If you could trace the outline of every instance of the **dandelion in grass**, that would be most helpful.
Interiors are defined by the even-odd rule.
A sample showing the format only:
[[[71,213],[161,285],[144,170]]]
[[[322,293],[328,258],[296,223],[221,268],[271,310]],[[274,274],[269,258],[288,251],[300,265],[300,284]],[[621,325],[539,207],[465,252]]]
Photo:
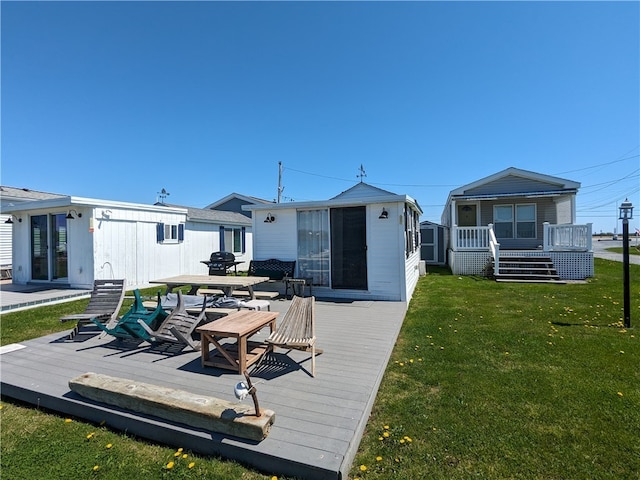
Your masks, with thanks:
[[[93,471],[96,472],[100,469],[99,465],[95,465],[93,468]]]
[[[389,430],[390,428],[390,426],[389,425],[385,425],[382,427],[386,430]]]
[[[383,437],[386,438],[388,438],[390,435],[390,433],[386,431],[383,433]]]
[[[278,480],[278,477],[277,476],[273,476],[272,475],[271,480]]]
[[[195,462],[191,462],[188,464],[188,468],[191,469],[195,466]]]
[[[165,467],[167,470],[171,470],[174,466],[176,464],[172,461],[171,461],[167,463]]]
[[[363,464],[364,465],[360,465],[359,470],[363,472],[367,471],[367,466]]]
[[[617,395],[620,397],[624,396],[623,395],[623,393],[619,391],[618,390]]]
[[[399,366],[403,367],[401,366],[404,366],[404,362],[400,362],[399,365]]]
[[[412,439],[410,437],[406,436],[403,438],[409,443],[413,442],[412,441]]]
[[[177,452],[174,453],[174,457],[178,457],[182,454],[181,453],[177,451]]]
[[[383,457],[381,456],[377,456],[376,459],[377,462],[379,462],[383,460]]]
[[[85,437],[89,440],[91,439],[95,436],[95,432],[90,432],[92,433],[90,433]]]
[[[111,449],[113,445],[110,443],[106,445],[107,450],[108,449]]]
[[[68,418],[66,418],[65,421],[65,423],[71,423],[72,421],[72,419]]]
[[[383,441],[384,439],[385,438],[381,436],[379,437],[378,438],[379,441]]]
[[[400,444],[404,444],[405,443],[405,439],[400,439],[399,442]]]
[[[188,453],[187,455],[186,453],[182,455],[183,460],[184,459],[187,459],[188,457]]]

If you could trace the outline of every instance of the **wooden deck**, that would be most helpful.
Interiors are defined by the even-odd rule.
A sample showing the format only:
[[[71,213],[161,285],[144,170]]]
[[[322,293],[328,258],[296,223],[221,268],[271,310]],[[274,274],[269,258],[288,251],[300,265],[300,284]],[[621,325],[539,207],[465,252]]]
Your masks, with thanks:
[[[250,372],[257,389],[260,406],[275,411],[275,422],[268,437],[261,442],[253,442],[197,429],[93,402],[70,391],[67,381],[85,372],[100,373],[178,389],[236,402],[232,387],[245,378],[228,370],[201,367],[200,352],[175,353],[151,348],[147,343],[135,345],[95,336],[68,342],[61,333],[21,343],[26,348],[2,347],[0,358],[2,373],[0,387],[3,395],[94,422],[105,421],[110,427],[158,442],[204,454],[213,454],[232,459],[269,474],[314,479],[346,479],[406,311],[405,302],[341,301],[334,302],[318,300],[316,304],[316,322],[317,346],[325,351],[317,357],[316,378],[310,376],[310,355],[304,352],[277,350]],[[283,312],[288,308],[289,300],[272,301],[272,310]],[[257,338],[264,338],[268,333],[268,327]]]

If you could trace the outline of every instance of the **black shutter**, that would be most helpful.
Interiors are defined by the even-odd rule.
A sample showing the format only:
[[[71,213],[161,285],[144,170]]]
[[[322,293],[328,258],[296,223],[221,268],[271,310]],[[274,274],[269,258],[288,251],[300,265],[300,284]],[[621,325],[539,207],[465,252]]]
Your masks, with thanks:
[[[225,230],[224,226],[220,226],[219,230],[220,232],[219,236],[220,236],[219,242],[220,244],[220,251],[225,251],[225,245],[224,236]]]
[[[162,223],[158,223],[157,226],[157,242],[160,243],[164,241],[164,224]]]
[[[178,238],[179,242],[183,242],[184,240],[184,233],[185,225],[183,224],[179,224],[178,227]]]

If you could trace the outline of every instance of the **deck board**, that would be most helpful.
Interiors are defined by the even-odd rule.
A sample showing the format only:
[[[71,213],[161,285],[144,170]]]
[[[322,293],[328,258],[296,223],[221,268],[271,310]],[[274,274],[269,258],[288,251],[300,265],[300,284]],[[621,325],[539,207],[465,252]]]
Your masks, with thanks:
[[[67,381],[85,372],[94,372],[188,391],[234,402],[233,385],[245,378],[232,371],[200,366],[200,353],[187,350],[173,355],[160,352],[143,342],[136,348],[125,348],[128,344],[105,337],[94,336],[80,341],[66,341],[64,332],[20,343],[27,347],[0,355],[2,367],[1,389],[4,395],[94,422],[106,421],[108,425],[168,445],[190,449],[198,453],[221,455],[270,474],[315,479],[337,479],[346,478],[356,452],[378,389],[406,311],[404,302],[375,302],[367,301],[346,303],[317,300],[316,305],[316,322],[317,346],[325,352],[316,359],[317,376],[313,379],[308,373],[311,367],[310,353],[277,349],[251,372],[261,406],[275,411],[275,422],[267,438],[258,443],[192,428],[90,401],[70,391]],[[288,308],[288,300],[272,301],[272,310],[283,312]],[[264,329],[255,339],[266,338],[269,329]]]

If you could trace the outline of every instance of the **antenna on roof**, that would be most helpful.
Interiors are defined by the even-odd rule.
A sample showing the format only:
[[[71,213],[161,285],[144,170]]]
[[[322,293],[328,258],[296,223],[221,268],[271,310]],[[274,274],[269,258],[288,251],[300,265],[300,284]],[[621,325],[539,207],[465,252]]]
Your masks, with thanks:
[[[357,175],[355,176],[360,178],[360,182],[362,183],[363,181],[363,177],[365,177],[367,176],[364,169],[363,165],[361,164],[359,169],[360,173]]]
[[[167,189],[163,188],[162,189],[160,192],[157,192],[159,196],[157,200],[158,203],[164,204],[164,201],[166,197],[170,195],[170,193],[165,190]]]

